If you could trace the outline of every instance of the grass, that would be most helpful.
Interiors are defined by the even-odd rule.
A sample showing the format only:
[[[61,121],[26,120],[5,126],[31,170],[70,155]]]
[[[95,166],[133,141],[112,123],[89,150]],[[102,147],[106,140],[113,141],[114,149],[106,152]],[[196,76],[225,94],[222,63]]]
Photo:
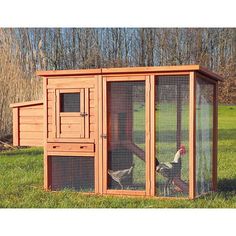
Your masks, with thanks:
[[[160,200],[152,198],[132,197],[98,196],[90,196],[81,194],[67,190],[59,192],[45,192],[43,189],[43,152],[42,148],[32,148],[1,152],[0,155],[0,207],[3,208],[89,208],[236,208],[236,118],[236,106],[219,106],[219,125],[218,180],[218,192],[210,194],[194,200]]]

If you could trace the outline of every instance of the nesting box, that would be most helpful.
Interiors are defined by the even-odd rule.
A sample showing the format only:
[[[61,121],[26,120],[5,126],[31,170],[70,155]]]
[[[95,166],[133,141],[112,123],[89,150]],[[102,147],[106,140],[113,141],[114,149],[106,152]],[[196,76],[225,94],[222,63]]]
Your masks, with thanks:
[[[44,146],[44,186],[46,190],[60,191],[66,189],[87,193],[102,194],[137,195],[146,196],[187,198],[191,199],[212,191],[216,191],[217,183],[217,127],[218,83],[221,77],[198,65],[186,66],[148,67],[116,68],[81,70],[38,71],[37,75],[43,77],[43,87],[44,93],[42,101],[28,102],[13,104],[13,135],[14,145],[23,146]]]

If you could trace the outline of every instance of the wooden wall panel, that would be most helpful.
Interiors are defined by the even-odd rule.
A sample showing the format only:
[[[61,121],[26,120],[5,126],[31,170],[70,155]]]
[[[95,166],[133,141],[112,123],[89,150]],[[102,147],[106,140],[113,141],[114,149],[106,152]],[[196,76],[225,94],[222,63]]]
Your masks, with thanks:
[[[63,89],[70,88],[94,88],[95,81],[94,77],[82,77],[78,78],[52,78],[48,79],[48,83],[47,88],[50,89],[59,88]]]
[[[32,104],[32,105],[25,106],[21,106],[13,108],[13,141],[15,146],[43,146],[43,104],[35,104],[37,105]]]

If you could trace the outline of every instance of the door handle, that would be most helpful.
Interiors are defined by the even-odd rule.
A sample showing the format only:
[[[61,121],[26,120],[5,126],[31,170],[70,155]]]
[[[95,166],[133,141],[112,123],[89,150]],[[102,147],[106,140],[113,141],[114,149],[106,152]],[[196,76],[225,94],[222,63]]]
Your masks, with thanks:
[[[87,113],[83,112],[81,112],[80,115],[82,117],[84,117],[88,115]]]

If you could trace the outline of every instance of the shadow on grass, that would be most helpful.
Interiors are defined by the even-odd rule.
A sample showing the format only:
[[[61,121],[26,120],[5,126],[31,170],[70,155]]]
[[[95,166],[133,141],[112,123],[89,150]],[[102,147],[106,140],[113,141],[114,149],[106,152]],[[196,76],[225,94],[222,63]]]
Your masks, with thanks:
[[[218,191],[223,192],[229,192],[236,191],[236,179],[222,179],[218,181]]]
[[[42,155],[43,153],[43,149],[35,149],[27,148],[23,148],[21,149],[11,150],[2,152],[2,154],[0,151],[0,155],[3,156],[24,156],[33,155],[31,156],[38,155]]]
[[[230,139],[234,140],[236,136],[236,129],[218,129],[219,136],[219,140],[232,140]]]

